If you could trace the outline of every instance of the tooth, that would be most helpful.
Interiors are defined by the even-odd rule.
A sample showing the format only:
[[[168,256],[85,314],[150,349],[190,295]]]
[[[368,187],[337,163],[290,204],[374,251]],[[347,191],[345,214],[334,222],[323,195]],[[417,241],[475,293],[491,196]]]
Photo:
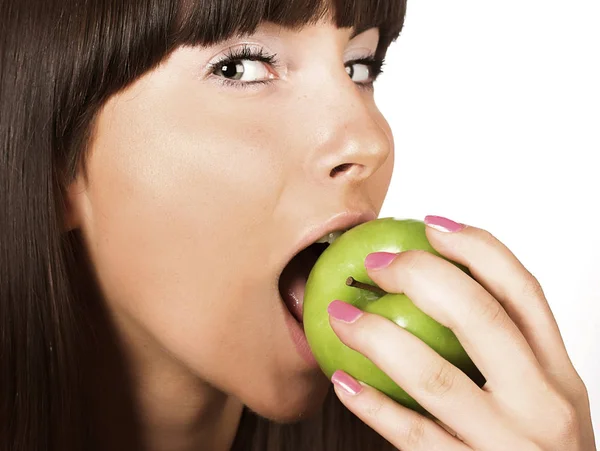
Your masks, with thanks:
[[[329,233],[323,237],[316,241],[316,243],[327,243],[332,244],[338,237],[342,235],[343,231],[335,231]]]

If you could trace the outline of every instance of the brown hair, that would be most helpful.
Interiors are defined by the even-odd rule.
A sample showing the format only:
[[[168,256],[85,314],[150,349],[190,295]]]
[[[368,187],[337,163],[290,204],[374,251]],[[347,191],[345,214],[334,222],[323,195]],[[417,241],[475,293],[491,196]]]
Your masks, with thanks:
[[[97,112],[110,97],[164,60],[173,50],[182,45],[211,45],[238,33],[250,33],[264,20],[295,29],[330,15],[338,27],[354,26],[359,31],[376,26],[380,29],[379,57],[384,55],[390,43],[398,37],[404,21],[406,0],[78,0],[1,0],[0,7],[0,213],[0,451],[87,450],[85,402],[82,387],[86,377],[80,371],[86,336],[91,336],[89,281],[93,279],[84,263],[85,252],[78,231],[63,233],[64,189],[82,167]],[[275,425],[245,409],[234,448],[238,450],[345,450],[382,449],[384,441],[347,411],[331,392],[321,412],[310,419],[293,425]]]

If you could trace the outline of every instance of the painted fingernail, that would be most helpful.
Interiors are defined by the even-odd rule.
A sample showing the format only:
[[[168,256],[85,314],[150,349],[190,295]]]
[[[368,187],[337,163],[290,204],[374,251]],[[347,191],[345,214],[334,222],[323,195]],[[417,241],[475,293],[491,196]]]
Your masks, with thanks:
[[[331,378],[332,383],[343,390],[346,393],[353,396],[361,392],[363,387],[361,385],[358,381],[343,371],[338,370],[334,372]]]
[[[395,253],[383,252],[374,252],[366,256],[364,264],[367,269],[382,269],[390,265],[394,259],[399,255]]]
[[[434,216],[430,215],[425,217],[424,223],[428,226],[442,232],[456,232],[460,231],[465,228],[465,225],[440,216]]]
[[[339,300],[335,300],[330,303],[327,309],[329,315],[335,319],[339,320],[346,323],[352,323],[356,321],[363,313],[361,310],[348,303]]]

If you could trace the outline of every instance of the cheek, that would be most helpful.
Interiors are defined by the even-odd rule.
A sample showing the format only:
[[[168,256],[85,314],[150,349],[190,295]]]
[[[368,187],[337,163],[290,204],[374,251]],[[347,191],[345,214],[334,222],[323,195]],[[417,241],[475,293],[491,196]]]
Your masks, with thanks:
[[[104,294],[112,307],[133,318],[171,350],[183,358],[214,359],[230,344],[229,353],[239,353],[239,329],[251,335],[254,322],[247,319],[253,312],[245,312],[249,292],[264,297],[270,275],[264,263],[264,250],[268,242],[268,215],[276,201],[277,185],[281,179],[273,162],[273,155],[261,136],[243,129],[234,130],[212,116],[182,118],[166,107],[150,115],[144,102],[122,102],[109,107],[108,114],[100,117],[96,141],[90,155],[88,197],[91,208],[84,229]],[[198,342],[221,343],[220,349],[198,346]]]

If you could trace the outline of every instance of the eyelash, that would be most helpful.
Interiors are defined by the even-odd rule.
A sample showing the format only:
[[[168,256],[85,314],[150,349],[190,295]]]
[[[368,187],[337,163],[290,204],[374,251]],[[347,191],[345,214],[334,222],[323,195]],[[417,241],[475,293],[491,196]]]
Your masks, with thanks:
[[[266,63],[276,69],[279,67],[279,61],[276,54],[268,54],[263,49],[257,50],[244,46],[245,47],[234,49],[230,49],[224,57],[210,66],[210,73],[214,75],[216,70],[222,66],[243,60],[258,61]],[[371,81],[364,83],[356,83],[361,89],[372,89],[375,81],[383,71],[383,67],[385,64],[385,60],[376,57],[373,55],[368,57],[352,60],[346,63],[346,66],[357,64],[363,64],[368,67],[371,75]],[[271,79],[248,82],[244,82],[236,81],[217,76],[220,83],[226,86],[242,89],[246,89],[252,86],[263,85],[269,84],[275,80]]]

